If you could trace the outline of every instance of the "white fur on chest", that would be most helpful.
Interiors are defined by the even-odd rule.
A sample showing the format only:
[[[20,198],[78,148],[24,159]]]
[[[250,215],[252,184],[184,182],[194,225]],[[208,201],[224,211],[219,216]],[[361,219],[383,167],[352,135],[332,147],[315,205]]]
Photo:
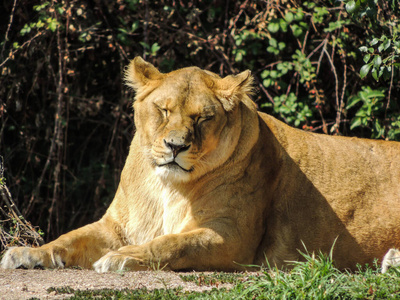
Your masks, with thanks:
[[[136,200],[134,207],[130,207],[130,218],[125,229],[128,244],[137,245],[143,244],[152,240],[158,236],[174,233],[179,233],[184,228],[188,221],[189,217],[188,212],[190,208],[187,199],[178,192],[163,182],[156,176],[147,179],[149,184],[143,184],[143,186],[151,186],[154,188],[141,192],[141,199]]]
[[[189,204],[187,199],[176,191],[167,187],[163,189],[163,190],[160,196],[163,204],[163,233],[165,234],[178,233],[182,231],[183,227],[185,227],[189,217],[188,212],[189,208]]]

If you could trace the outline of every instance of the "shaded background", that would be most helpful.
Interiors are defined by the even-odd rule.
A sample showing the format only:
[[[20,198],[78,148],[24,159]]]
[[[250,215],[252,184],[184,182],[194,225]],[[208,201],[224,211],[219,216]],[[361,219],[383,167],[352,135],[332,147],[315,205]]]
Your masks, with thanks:
[[[396,140],[400,140],[399,78],[398,59],[400,44],[397,37],[400,30],[398,23],[399,14],[397,1],[299,1],[291,0],[247,1],[225,0],[185,1],[108,0],[76,1],[71,0],[45,1],[11,0],[1,3],[0,18],[0,154],[4,159],[4,177],[18,207],[27,220],[41,228],[47,241],[101,217],[112,200],[135,128],[133,121],[132,103],[133,93],[123,85],[123,70],[131,59],[139,55],[166,72],[182,67],[194,65],[225,75],[251,69],[256,79],[257,93],[254,98],[260,109],[295,127],[319,133]]]

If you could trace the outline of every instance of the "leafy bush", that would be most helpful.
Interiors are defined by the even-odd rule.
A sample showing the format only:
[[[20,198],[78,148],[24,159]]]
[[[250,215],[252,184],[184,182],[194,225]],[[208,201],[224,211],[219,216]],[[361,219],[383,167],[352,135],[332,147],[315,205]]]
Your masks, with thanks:
[[[0,26],[0,117],[0,153],[5,159],[5,176],[18,205],[27,219],[43,228],[48,239],[99,218],[112,199],[134,130],[130,91],[123,86],[121,74],[131,58],[140,55],[165,72],[193,64],[213,71],[223,76],[247,69],[253,70],[259,92],[255,98],[261,110],[272,114],[293,126],[316,132],[374,138],[400,140],[399,73],[399,11],[396,1],[371,0],[263,1],[181,1],[157,0],[152,2],[140,0],[96,1],[27,1],[5,1],[2,12],[5,21]]]

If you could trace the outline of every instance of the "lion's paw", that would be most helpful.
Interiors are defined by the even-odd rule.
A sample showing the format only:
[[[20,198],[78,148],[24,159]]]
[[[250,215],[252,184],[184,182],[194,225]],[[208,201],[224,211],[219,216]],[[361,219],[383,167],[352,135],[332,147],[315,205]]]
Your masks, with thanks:
[[[31,269],[39,267],[46,268],[63,268],[64,264],[60,256],[54,254],[50,254],[46,251],[39,248],[21,247],[12,247],[5,253],[0,263],[0,266],[5,269],[11,269],[22,268]]]
[[[93,268],[94,268],[96,272],[102,273],[104,272],[122,270],[124,266],[126,258],[127,259],[129,258],[124,255],[122,255],[117,252],[109,252],[93,264]]]
[[[381,272],[384,273],[386,273],[390,267],[396,267],[400,266],[400,251],[397,249],[392,248],[386,253],[382,261],[382,268]]]
[[[141,262],[131,256],[123,254],[117,251],[113,251],[106,254],[93,264],[94,271],[101,273],[111,271],[115,271],[124,270],[128,271],[139,270],[145,270],[149,269],[141,263]]]

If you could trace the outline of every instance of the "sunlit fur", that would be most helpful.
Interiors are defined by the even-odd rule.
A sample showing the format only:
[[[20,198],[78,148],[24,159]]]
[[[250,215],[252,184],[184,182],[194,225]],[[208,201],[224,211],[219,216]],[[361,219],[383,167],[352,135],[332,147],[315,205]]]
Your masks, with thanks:
[[[134,104],[136,130],[114,199],[104,216],[99,221],[70,232],[39,248],[14,247],[6,252],[1,263],[2,268],[33,267],[38,266],[53,268],[76,266],[93,268],[99,272],[119,270],[145,270],[154,266],[172,270],[243,270],[250,265],[267,265],[288,268],[288,262],[303,259],[298,250],[321,251],[329,253],[334,242],[333,257],[337,268],[355,270],[358,264],[373,263],[374,258],[382,258],[389,248],[400,248],[400,144],[396,142],[377,141],[315,134],[292,128],[272,117],[256,110],[256,106],[249,97],[253,89],[253,80],[249,71],[223,77],[195,67],[184,68],[165,74],[140,58],[135,58],[126,69],[125,81],[136,93]],[[383,271],[397,264],[398,251],[390,250],[384,259]]]

